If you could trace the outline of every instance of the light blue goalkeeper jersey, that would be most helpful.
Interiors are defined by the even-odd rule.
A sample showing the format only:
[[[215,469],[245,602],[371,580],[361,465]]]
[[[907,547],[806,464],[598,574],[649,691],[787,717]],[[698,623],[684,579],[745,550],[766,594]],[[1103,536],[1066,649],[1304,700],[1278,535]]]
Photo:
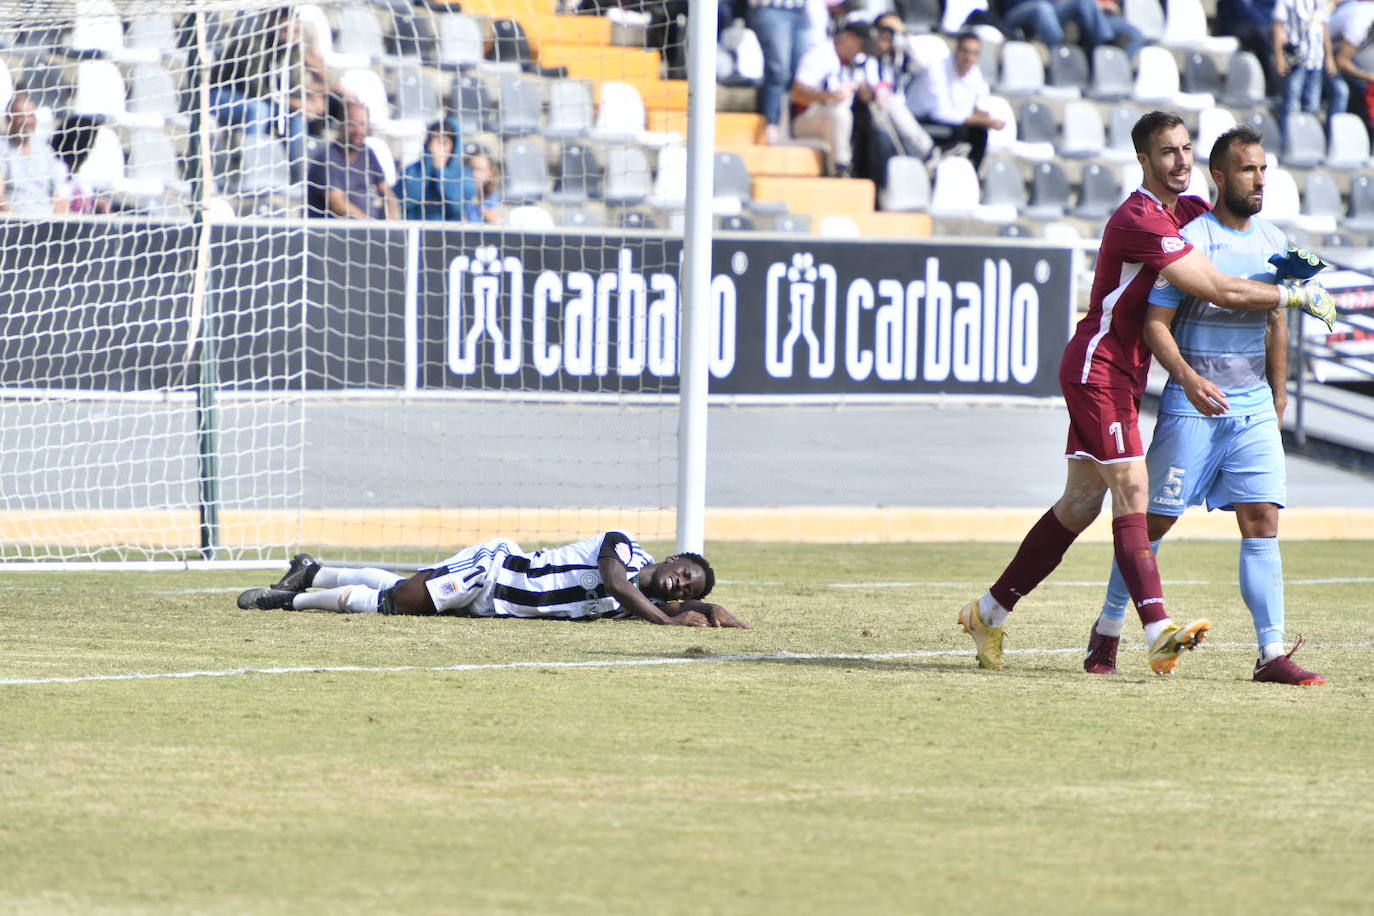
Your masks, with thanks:
[[[1178,310],[1171,329],[1186,363],[1222,390],[1230,404],[1229,416],[1274,414],[1272,393],[1266,378],[1265,328],[1269,312],[1225,309],[1198,299],[1167,283],[1152,290],[1149,303]],[[1179,234],[1206,255],[1221,273],[1276,283],[1275,270],[1267,258],[1286,249],[1286,238],[1282,232],[1266,220],[1252,216],[1249,230],[1241,232],[1223,226],[1210,211],[1187,224]],[[1160,412],[1172,414],[1201,416],[1172,377],[1162,393]]]

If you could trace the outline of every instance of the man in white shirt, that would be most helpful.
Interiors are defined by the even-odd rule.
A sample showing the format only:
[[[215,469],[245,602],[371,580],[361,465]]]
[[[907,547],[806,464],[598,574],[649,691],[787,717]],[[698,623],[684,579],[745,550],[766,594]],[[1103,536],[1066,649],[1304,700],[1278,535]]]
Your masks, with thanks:
[[[862,55],[869,42],[869,26],[861,21],[844,25],[831,41],[823,42],[806,51],[798,65],[790,95],[793,111],[791,130],[794,137],[821,139],[828,144],[833,172],[838,176],[849,177],[853,163],[851,137],[854,125],[852,109],[853,97],[863,81]]]
[[[33,141],[36,124],[36,104],[25,92],[17,92],[12,98],[9,105],[5,141],[0,143],[0,209],[22,216],[39,217],[67,213],[69,171],[46,141]]]
[[[920,123],[926,126],[941,148],[946,149],[962,142],[970,145],[969,157],[975,168],[979,168],[987,146],[989,129],[1000,129],[1005,123],[977,108],[977,100],[991,92],[979,66],[982,50],[982,41],[975,33],[965,32],[958,37],[954,54],[942,61],[932,63],[910,86],[907,96],[908,104]]]
[[[1328,9],[1325,0],[1278,0],[1274,7],[1272,37],[1277,72],[1284,79],[1282,119],[1280,123],[1281,142],[1286,149],[1288,142],[1288,117],[1300,110],[1315,114],[1320,112],[1324,88],[1328,98],[1329,116],[1346,111],[1350,90],[1338,73],[1328,23]]]

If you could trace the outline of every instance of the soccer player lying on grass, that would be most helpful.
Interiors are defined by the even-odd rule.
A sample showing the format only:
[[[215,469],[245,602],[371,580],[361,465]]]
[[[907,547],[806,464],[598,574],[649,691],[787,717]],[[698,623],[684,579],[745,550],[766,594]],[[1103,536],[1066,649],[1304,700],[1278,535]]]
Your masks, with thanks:
[[[702,601],[715,585],[714,571],[704,556],[682,552],[657,563],[625,532],[611,531],[556,548],[526,553],[510,539],[498,538],[462,550],[435,568],[424,569],[407,578],[380,568],[324,567],[308,554],[296,554],[283,578],[271,588],[250,588],[237,597],[239,608],[336,611],[343,613],[365,613],[586,620],[637,617],[663,625],[748,628],[720,605]]]
[[[1131,134],[1143,175],[1142,187],[1128,196],[1105,225],[1088,306],[1064,352],[1058,376],[1070,417],[1066,479],[1062,495],[1026,535],[1013,559],[989,589],[960,610],[957,621],[973,639],[980,668],[1003,669],[1004,624],[1017,603],[1053,572],[1077,537],[1100,514],[1104,496],[1110,491],[1114,552],[1145,630],[1150,667],[1158,674],[1172,674],[1183,651],[1195,647],[1211,626],[1206,619],[1176,625],[1166,612],[1160,576],[1149,543],[1146,520],[1148,477],[1138,425],[1138,411],[1150,365],[1150,352],[1142,336],[1148,294],[1158,278],[1204,300],[1232,309],[1270,310],[1296,306],[1331,324],[1335,312],[1332,296],[1318,284],[1264,283],[1223,274],[1178,231],[1209,207],[1205,201],[1186,194],[1192,171],[1192,144],[1182,120],[1170,112],[1154,111],[1140,117]]]
[[[1143,334],[1156,359],[1171,375],[1162,395],[1158,420],[1146,460],[1149,479],[1148,533],[1153,550],[1188,507],[1206,502],[1209,509],[1234,510],[1240,532],[1239,583],[1242,596],[1252,615],[1260,649],[1253,680],[1297,685],[1324,684],[1321,675],[1300,668],[1284,650],[1283,574],[1278,539],[1279,508],[1286,503],[1286,472],[1279,426],[1286,400],[1288,334],[1282,312],[1229,312],[1167,284],[1151,291]],[[1263,277],[1300,272],[1310,276],[1323,265],[1319,259],[1287,246],[1283,232],[1257,215],[1263,206],[1266,160],[1260,133],[1247,126],[1226,131],[1216,140],[1208,163],[1219,194],[1215,209],[1184,226],[1180,236],[1207,254],[1219,270],[1238,276]],[[1083,669],[1096,674],[1114,673],[1128,592],[1114,563],[1102,612],[1091,633]]]

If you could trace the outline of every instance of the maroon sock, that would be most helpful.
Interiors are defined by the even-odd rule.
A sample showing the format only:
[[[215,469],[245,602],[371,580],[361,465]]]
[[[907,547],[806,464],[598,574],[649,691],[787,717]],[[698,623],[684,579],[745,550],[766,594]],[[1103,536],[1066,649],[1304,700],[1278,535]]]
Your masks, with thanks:
[[[1167,618],[1162,586],[1155,556],[1150,547],[1146,516],[1142,512],[1116,517],[1113,521],[1113,536],[1115,557],[1143,625]]]
[[[989,591],[1006,610],[1012,610],[1018,600],[1028,594],[1046,578],[1060,563],[1064,554],[1078,536],[1060,522],[1051,509],[1040,518],[1023,540],[1015,556]]]

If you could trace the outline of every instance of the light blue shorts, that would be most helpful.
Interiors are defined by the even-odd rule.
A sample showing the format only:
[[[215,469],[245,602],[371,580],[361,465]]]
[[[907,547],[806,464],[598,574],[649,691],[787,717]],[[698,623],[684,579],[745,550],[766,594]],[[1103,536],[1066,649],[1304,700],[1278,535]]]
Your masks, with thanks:
[[[1286,503],[1286,465],[1277,418],[1271,413],[1247,416],[1208,417],[1166,414],[1159,415],[1147,457],[1150,482],[1149,512],[1161,515],[1180,517],[1189,506],[1207,504],[1208,509],[1233,510],[1236,503],[1272,503],[1282,508]]]

